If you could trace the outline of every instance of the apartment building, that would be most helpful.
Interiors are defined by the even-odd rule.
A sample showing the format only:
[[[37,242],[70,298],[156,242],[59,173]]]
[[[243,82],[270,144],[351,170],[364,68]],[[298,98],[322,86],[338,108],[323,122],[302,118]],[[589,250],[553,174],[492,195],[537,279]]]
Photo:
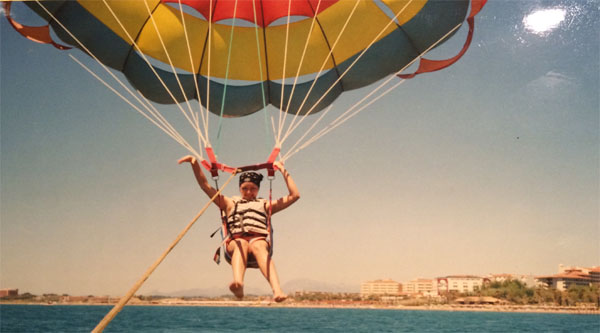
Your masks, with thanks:
[[[477,276],[469,275],[453,275],[451,276],[441,277],[437,278],[437,287],[439,292],[454,292],[463,293],[472,292],[476,290],[480,290],[485,282],[489,282],[489,279]]]
[[[594,267],[590,268],[573,266],[568,267],[559,264],[558,274],[553,275],[537,276],[535,278],[541,286],[556,289],[560,291],[566,291],[571,285],[584,286],[588,286],[593,283],[600,283],[600,267]]]
[[[431,279],[418,278],[410,281],[403,284],[403,288],[402,289],[404,294],[415,295],[431,296],[435,296],[438,294],[437,289],[437,280]]]
[[[361,297],[367,297],[373,295],[399,295],[402,291],[402,284],[390,279],[380,280],[368,281],[361,283],[361,287],[360,292]]]

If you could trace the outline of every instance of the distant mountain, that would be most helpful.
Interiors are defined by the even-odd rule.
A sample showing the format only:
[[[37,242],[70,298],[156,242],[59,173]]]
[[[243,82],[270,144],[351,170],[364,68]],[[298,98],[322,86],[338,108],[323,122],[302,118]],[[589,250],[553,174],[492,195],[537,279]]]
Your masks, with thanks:
[[[308,291],[331,292],[336,292],[357,293],[360,289],[360,285],[336,284],[327,282],[317,281],[309,279],[295,279],[285,283],[282,287],[284,291],[288,293],[292,293],[296,291]]]

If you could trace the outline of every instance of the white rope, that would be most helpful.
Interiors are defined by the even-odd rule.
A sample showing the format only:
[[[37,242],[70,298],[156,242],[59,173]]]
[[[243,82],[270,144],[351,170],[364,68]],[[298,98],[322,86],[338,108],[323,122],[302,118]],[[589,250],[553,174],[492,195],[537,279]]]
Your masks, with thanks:
[[[286,133],[281,141],[282,145],[287,138],[291,133],[290,129],[298,117],[297,117],[304,106],[306,102],[322,72],[330,57],[332,57],[333,51],[345,31],[348,24],[350,20],[353,16],[360,2],[361,1],[357,0],[351,12],[345,22],[333,45],[332,45],[328,54],[325,58],[317,74],[303,100],[300,106],[296,112],[295,116]],[[302,118],[302,119],[297,122],[301,123],[305,117],[309,115],[318,103],[318,101]],[[333,87],[337,82],[336,82],[331,86]],[[298,127],[296,126],[294,129]]]
[[[288,159],[297,153],[310,145],[342,124],[346,121],[362,111],[379,99],[386,95],[407,80],[402,79],[384,92],[373,99],[343,120],[336,124],[329,124],[332,125],[323,129],[318,133],[314,136],[309,139],[302,145],[294,151],[288,153],[285,158]]]
[[[145,105],[115,74],[92,53],[70,30],[59,20],[41,3],[37,0],[35,0],[38,5],[70,36],[73,40],[101,66],[109,75],[139,103],[143,106]],[[100,80],[102,83],[119,96],[135,109],[144,115],[148,118],[148,116],[130,101],[127,99],[115,89],[103,80]],[[95,77],[99,80],[99,76],[94,73],[75,58],[72,56],[70,57],[80,64],[85,69]],[[161,130],[165,129],[158,126]],[[152,112],[147,108],[146,106],[147,111]],[[153,123],[157,125],[154,121]],[[176,141],[178,140],[174,138]]]
[[[309,110],[306,115],[309,115],[316,107],[328,94],[337,84],[353,67],[379,38],[388,28],[404,11],[412,2],[414,0],[409,0],[404,6],[394,17],[389,20],[389,21],[373,39],[369,44],[358,56],[350,65],[322,95],[313,106]],[[290,127],[283,141],[303,122],[305,117],[301,118],[294,128]],[[307,95],[305,99],[309,96]]]
[[[277,143],[279,143],[281,135],[281,131],[283,126],[283,122],[286,116],[282,116],[284,95],[285,82],[286,72],[287,56],[288,50],[289,32],[290,22],[291,4],[291,0],[288,0],[288,11],[286,29],[286,36],[284,49],[284,53],[281,90],[279,113],[279,124],[277,138]]]
[[[167,86],[145,55],[141,50],[137,44],[134,39],[125,28],[121,21],[113,10],[110,6],[106,1],[107,0],[102,0],[103,2],[124,32],[127,36],[134,47],[139,53],[150,69],[154,74],[161,84],[165,90],[182,113],[190,125],[194,128],[195,126],[193,121],[185,111],[179,104],[169,88]],[[203,137],[201,133],[197,131],[198,135],[201,136],[203,141],[207,144],[207,139]],[[152,20],[152,15],[150,15],[150,16]],[[146,0],[143,2],[146,3]],[[176,78],[177,76],[175,72]],[[160,33],[159,36],[160,39]]]
[[[264,111],[265,123],[265,132],[268,133],[269,131],[268,118],[267,105],[265,93],[265,82],[263,74],[261,51],[260,46],[259,31],[258,26],[259,26],[257,17],[256,8],[256,1],[252,0],[254,20],[255,34],[257,49],[257,57],[260,79],[262,98]],[[273,140],[278,148],[279,146],[274,128],[272,132],[273,136]],[[265,137],[268,139],[266,133]],[[264,41],[264,42],[266,46],[266,41]],[[269,145],[268,141],[267,144]],[[263,30],[264,33],[264,27]]]
[[[89,73],[123,100],[139,113],[161,130],[197,157],[201,157],[201,155],[193,149],[170,124],[161,124],[164,122],[161,120],[156,118],[160,118],[155,116],[155,119],[151,117],[125,97],[113,87],[100,77],[94,72],[86,66],[80,61],[72,55],[69,55],[71,58]],[[151,115],[152,112],[144,102],[138,100],[147,110]]]
[[[168,51],[161,34],[160,30],[152,12],[148,5],[147,0],[144,0],[144,3],[151,21],[156,33],[160,43],[167,58],[169,65],[178,85],[183,96],[190,115],[193,117],[194,112],[193,112],[187,96],[179,78],[179,76]],[[200,136],[200,128],[195,128]],[[195,124],[192,120],[192,128]],[[184,26],[184,34],[186,32]],[[193,72],[193,69],[190,71]],[[191,60],[191,53],[190,58]]]
[[[170,130],[171,134],[172,133],[188,146],[192,147],[191,146],[179,133],[162,114],[158,111],[154,105],[144,98],[142,94],[138,90],[138,94],[141,98],[142,96],[142,101],[145,101],[145,105],[153,111],[149,113],[157,120],[157,121]]]
[[[309,29],[301,57],[292,87],[285,110],[283,121],[284,125],[288,114],[292,99],[293,98],[299,75],[305,58],[306,53],[315,23],[317,14],[319,11],[321,0],[319,0],[316,8],[313,12],[313,17],[311,23],[310,29]],[[281,133],[278,133],[280,139]],[[293,118],[292,121],[293,122],[295,118]],[[298,114],[296,112],[296,117]]]
[[[207,74],[206,81],[207,85],[206,100],[206,107],[208,111],[210,107],[210,88],[211,82],[210,77],[211,71],[211,64],[212,42],[212,31],[213,25],[212,21],[213,9],[213,0],[209,0],[209,9],[208,32],[208,55]],[[206,117],[206,128],[210,127],[209,126],[209,121],[210,117]],[[210,148],[210,142],[208,146]],[[200,73],[201,68],[199,68]]]
[[[442,41],[452,34],[464,24],[461,22],[425,50],[414,59],[393,75],[392,75],[372,91],[335,119],[326,127],[314,136],[308,140],[299,149],[293,150],[306,135],[306,134],[296,142],[283,158],[288,159],[300,150],[305,148],[346,121],[365,109],[377,100],[384,96],[401,84],[405,82],[404,78],[397,83],[356,111],[350,114],[350,112],[372,95],[379,90],[407,68],[435,47]]]
[[[198,102],[198,106],[199,112],[202,117],[202,123],[204,127],[204,137],[209,141],[209,135],[207,122],[206,118],[209,116],[207,107],[206,109],[202,106],[198,83],[197,80],[197,74],[193,61],[192,52],[189,39],[185,17],[181,0],[178,0],[180,13],[183,27],[184,29],[184,34],[188,51],[190,63],[191,72],[193,73],[195,90]],[[198,113],[196,113],[196,118],[195,120],[198,128],[200,127],[199,124]],[[200,148],[202,146],[201,142],[201,138],[198,138],[198,143]]]
[[[131,89],[126,85],[104,64],[59,20],[41,3],[37,0],[36,2],[66,33],[88,54],[126,91],[141,105],[145,108],[147,113],[152,114],[152,112],[144,102],[145,98],[140,99],[137,95],[133,93]],[[156,120],[151,119],[150,116],[140,109],[120,93],[113,87],[105,81],[101,79],[98,75],[74,57],[71,54],[70,57],[102,83],[147,119],[164,132],[189,151],[198,157],[202,158],[202,155],[197,153],[185,140],[180,140],[181,136],[175,129],[171,127],[171,133],[163,127],[158,124]]]

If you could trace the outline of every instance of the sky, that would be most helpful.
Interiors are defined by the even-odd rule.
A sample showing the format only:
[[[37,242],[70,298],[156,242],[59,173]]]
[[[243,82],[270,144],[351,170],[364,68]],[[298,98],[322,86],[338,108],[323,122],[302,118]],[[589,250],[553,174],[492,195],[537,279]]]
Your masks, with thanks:
[[[458,274],[555,274],[559,265],[600,266],[599,200],[600,196],[599,86],[600,76],[599,8],[596,1],[518,1],[490,1],[478,16],[472,46],[461,60],[445,70],[412,78],[331,133],[285,162],[299,188],[302,198],[290,208],[274,216],[276,265],[285,291],[307,281],[356,293],[362,281],[390,278],[400,282]],[[23,39],[2,18],[0,52],[1,165],[0,288],[19,288],[20,292],[84,295],[124,295],[208,201],[195,182],[189,166],[176,164],[188,152],[148,122],[67,56],[72,54],[93,68],[95,64],[79,51],[61,51]],[[208,237],[219,225],[218,209],[211,207],[140,289],[138,294],[167,293],[193,289],[226,291],[232,272],[227,264],[216,265],[211,259],[219,241]],[[224,120],[219,159],[230,165],[264,162],[271,149],[265,145],[262,112],[248,117]],[[429,54],[433,57],[453,56],[460,48],[466,35],[465,26],[453,38]],[[334,110],[343,110],[372,90],[366,88],[344,93],[334,104]],[[255,269],[246,273],[247,290],[268,294],[268,285]],[[286,193],[280,176],[273,182],[275,197]],[[15,8],[16,17],[40,22]],[[225,188],[226,195],[236,195],[236,185]],[[168,106],[159,106],[166,114],[176,112]]]

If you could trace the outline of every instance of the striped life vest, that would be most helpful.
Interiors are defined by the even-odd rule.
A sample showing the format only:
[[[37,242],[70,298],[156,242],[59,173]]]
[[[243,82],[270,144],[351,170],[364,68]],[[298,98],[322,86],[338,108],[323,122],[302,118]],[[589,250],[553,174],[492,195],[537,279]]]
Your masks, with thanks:
[[[233,211],[227,219],[227,229],[229,234],[233,235],[245,233],[251,233],[268,235],[269,234],[266,208],[267,200],[260,198],[252,200],[245,200],[239,197],[232,197],[235,205]]]

